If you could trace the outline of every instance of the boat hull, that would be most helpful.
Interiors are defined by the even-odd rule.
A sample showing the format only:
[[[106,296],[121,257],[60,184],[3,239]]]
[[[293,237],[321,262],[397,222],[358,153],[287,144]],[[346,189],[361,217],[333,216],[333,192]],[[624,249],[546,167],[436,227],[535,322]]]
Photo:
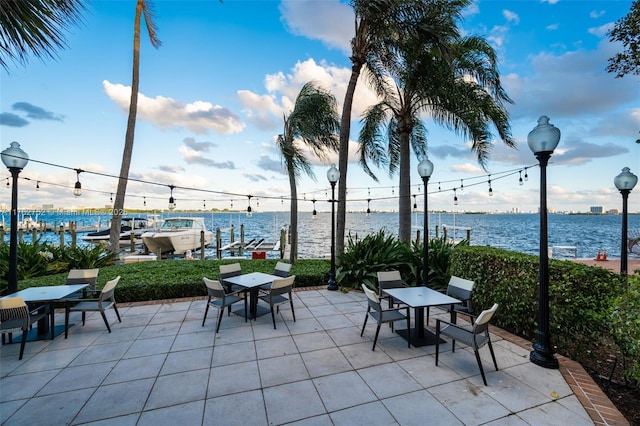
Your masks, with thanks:
[[[172,252],[176,254],[184,254],[189,250],[194,251],[201,248],[201,232],[198,230],[181,230],[177,231],[166,231],[148,232],[142,235],[142,241],[150,253],[167,253]],[[204,231],[204,245],[206,246],[213,242],[213,233],[209,231]]]

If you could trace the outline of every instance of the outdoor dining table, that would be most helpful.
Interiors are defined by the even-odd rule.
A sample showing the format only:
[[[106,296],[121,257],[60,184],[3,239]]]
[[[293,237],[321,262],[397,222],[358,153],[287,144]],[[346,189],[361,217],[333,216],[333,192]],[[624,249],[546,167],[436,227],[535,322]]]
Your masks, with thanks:
[[[50,314],[39,320],[35,332],[32,329],[27,336],[28,341],[47,339],[49,332],[52,340],[64,331],[64,325],[55,326],[54,317],[55,302],[63,300],[74,293],[84,290],[90,284],[75,284],[73,285],[67,285],[32,287],[4,296],[3,299],[9,298],[20,297],[28,304],[48,304]],[[49,317],[51,317],[51,324],[49,324]]]
[[[259,287],[271,284],[276,279],[281,279],[278,276],[260,272],[253,272],[251,273],[238,275],[233,277],[225,278],[225,282],[243,287],[249,290],[249,294],[250,298],[249,303],[249,319],[254,319],[270,312],[270,310],[261,306],[257,306]],[[238,309],[233,312],[239,315],[244,315],[244,310]]]
[[[459,300],[424,286],[416,287],[390,288],[384,290],[386,294],[414,309],[415,327],[408,330],[396,330],[397,333],[408,340],[409,332],[411,337],[410,341],[412,345],[416,347],[431,345],[436,344],[436,338],[435,334],[426,329],[424,318],[424,308],[435,306],[450,305],[451,319],[453,323],[456,317],[452,306],[462,302]]]

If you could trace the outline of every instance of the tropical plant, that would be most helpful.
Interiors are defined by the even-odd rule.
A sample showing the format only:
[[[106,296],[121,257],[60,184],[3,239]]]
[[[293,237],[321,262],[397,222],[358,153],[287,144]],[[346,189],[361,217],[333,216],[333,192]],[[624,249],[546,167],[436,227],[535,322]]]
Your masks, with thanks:
[[[158,48],[161,43],[156,34],[157,28],[154,19],[151,0],[137,0],[134,24],[133,53],[132,82],[129,111],[121,167],[112,216],[111,222],[112,224],[109,242],[109,249],[114,252],[119,251],[119,242],[121,227],[121,219],[124,208],[125,196],[133,150],[136,119],[139,84],[140,54],[140,36],[141,18],[144,16],[145,23],[150,41],[154,48]]]
[[[377,271],[399,270],[407,285],[415,285],[415,277],[411,274],[412,260],[411,252],[408,245],[401,242],[382,228],[376,233],[368,235],[361,239],[356,236],[348,235],[347,247],[341,257],[336,273],[336,279],[340,286],[359,289],[362,283],[372,289],[377,289]]]
[[[22,1],[0,0],[0,63],[4,68],[8,69],[7,59],[22,65],[26,65],[30,53],[41,59],[46,56],[54,59],[56,49],[65,47],[66,43],[63,32],[75,24],[80,22],[82,14],[86,9],[85,2],[81,0],[36,0]]]
[[[423,39],[428,40],[434,48],[446,49],[444,41],[452,35],[451,31],[457,34],[457,28],[448,21],[454,17],[457,17],[462,9],[470,4],[468,0],[352,0],[351,2],[355,15],[355,34],[351,42],[351,55],[352,71],[345,94],[341,118],[340,131],[338,202],[336,232],[336,252],[339,257],[344,251],[346,215],[347,165],[348,167],[350,130],[353,99],[358,80],[364,67],[368,72],[369,81],[374,83],[383,79],[383,70],[380,66],[380,57],[393,58],[394,42],[410,36],[420,35]]]
[[[319,87],[313,81],[304,85],[296,99],[293,111],[284,117],[284,132],[277,137],[277,146],[281,153],[289,179],[291,195],[290,220],[290,263],[294,263],[297,257],[297,219],[298,215],[297,202],[297,180],[303,172],[313,179],[315,178],[311,165],[304,152],[305,147],[311,149],[314,155],[322,159],[326,158],[327,151],[336,151],[338,147],[337,133],[339,125],[335,97],[329,92]]]
[[[619,295],[616,301],[611,323],[611,332],[613,339],[620,349],[623,355],[625,377],[632,382],[640,385],[640,275],[635,274],[628,277],[628,290]]]
[[[476,152],[479,162],[484,168],[492,142],[491,124],[495,127],[500,137],[511,148],[516,145],[511,137],[508,115],[503,103],[512,102],[502,88],[494,50],[482,37],[455,37],[450,40],[446,50],[432,47],[421,38],[406,39],[399,43],[396,61],[382,63],[392,82],[379,84],[376,88],[382,101],[368,109],[365,114],[363,127],[360,133],[360,162],[366,172],[376,179],[368,165],[369,159],[378,166],[386,165],[391,175],[399,171],[399,237],[401,241],[410,242],[411,224],[410,163],[410,147],[419,158],[425,156],[427,148],[426,130],[421,120],[420,114],[429,114],[434,121],[472,140],[472,150]]]
[[[437,238],[433,238],[429,240],[428,261],[428,287],[440,291],[445,291],[448,283],[451,276],[450,267],[451,254],[455,248],[469,245],[467,240],[463,240],[458,243],[453,242],[444,236]],[[417,283],[423,282],[423,260],[424,246],[423,242],[417,243],[412,241],[411,246],[411,275]]]

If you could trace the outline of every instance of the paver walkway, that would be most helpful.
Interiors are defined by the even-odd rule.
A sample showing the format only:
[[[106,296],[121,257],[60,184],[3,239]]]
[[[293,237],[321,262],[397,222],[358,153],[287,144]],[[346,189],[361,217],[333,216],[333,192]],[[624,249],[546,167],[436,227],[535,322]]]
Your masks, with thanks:
[[[452,354],[450,342],[442,345],[439,367],[435,367],[434,347],[407,348],[406,341],[383,325],[375,352],[370,349],[376,326],[369,322],[363,338],[359,335],[367,304],[363,293],[330,292],[324,289],[294,292],[297,323],[293,321],[290,310],[283,304],[274,331],[269,314],[247,323],[239,315],[224,316],[220,333],[215,335],[216,311],[212,310],[203,328],[201,324],[206,301],[200,300],[121,307],[122,324],[117,322],[113,311],[106,312],[113,329],[109,335],[99,315],[87,315],[87,325],[75,324],[66,340],[61,335],[53,341],[28,342],[24,359],[18,360],[19,345],[4,345],[0,351],[0,422],[4,425],[64,424],[153,425],[389,425],[571,425],[602,424],[625,424],[618,412],[611,422],[595,416],[582,405],[588,400],[573,380],[570,386],[559,370],[541,369],[528,361],[529,349],[511,341],[508,334],[494,329],[493,337],[499,369],[494,371],[487,347],[481,350],[489,385],[484,387],[473,353],[460,346]],[[72,321],[80,322],[80,314],[72,315]],[[438,310],[432,308],[431,323]]]

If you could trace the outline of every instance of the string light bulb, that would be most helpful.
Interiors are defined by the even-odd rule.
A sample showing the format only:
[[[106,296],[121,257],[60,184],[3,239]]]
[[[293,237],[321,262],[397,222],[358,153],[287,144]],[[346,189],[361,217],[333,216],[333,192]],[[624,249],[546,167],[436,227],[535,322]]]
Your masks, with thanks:
[[[414,202],[413,206],[414,210],[417,210],[417,207],[416,196],[414,193],[413,198],[414,198]]]
[[[463,178],[462,180],[461,178],[461,183],[460,190],[463,190],[464,188]]]
[[[77,180],[75,184],[73,192],[74,196],[78,197],[82,195],[82,187],[79,178],[80,173],[84,170],[79,169],[75,169],[77,173]]]
[[[110,202],[113,202],[113,193],[110,193]]]
[[[173,193],[173,189],[176,187],[173,185],[169,185],[170,191],[170,195],[168,207],[171,211],[175,209],[176,207],[175,198],[174,200]]]
[[[519,175],[519,185],[522,186],[523,184],[522,172],[520,169],[519,173],[520,177]]]
[[[528,174],[526,166],[525,168],[524,171],[525,169],[524,181],[528,181]]]
[[[246,216],[248,217],[252,217],[251,199],[253,197],[250,195],[248,195],[248,204]]]
[[[458,199],[456,191],[456,188],[454,188],[454,205],[458,205]]]
[[[39,191],[40,187],[39,185],[39,181],[37,181],[36,187],[36,191]]]
[[[147,207],[146,206],[146,196],[143,196],[143,206]]]
[[[317,219],[317,213],[315,205],[316,201],[315,199],[312,200],[313,206],[312,218],[315,219],[313,220]]]
[[[370,217],[370,212],[371,214],[370,207],[370,203],[371,199],[367,199],[367,207],[366,216],[369,217]]]

